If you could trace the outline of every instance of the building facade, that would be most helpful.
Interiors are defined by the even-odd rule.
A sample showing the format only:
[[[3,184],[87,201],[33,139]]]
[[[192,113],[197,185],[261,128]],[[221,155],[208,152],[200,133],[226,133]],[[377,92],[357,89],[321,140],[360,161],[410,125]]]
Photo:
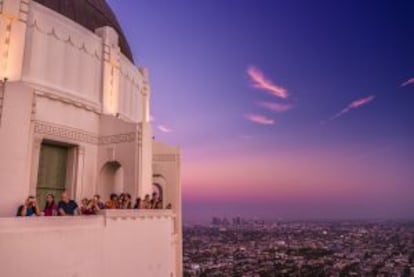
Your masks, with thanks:
[[[27,250],[44,258],[49,256],[39,243],[57,245],[70,249],[64,262],[48,258],[51,269],[50,274],[42,267],[37,268],[36,259],[22,263],[32,265],[31,272],[43,273],[35,276],[114,276],[112,269],[120,270],[124,276],[180,276],[182,251],[181,210],[180,149],[154,140],[150,119],[150,88],[147,70],[135,64],[126,39],[111,9],[104,0],[0,0],[0,222],[0,257],[6,266],[1,269],[8,276],[23,276],[30,273],[27,268],[14,265],[25,252],[8,251],[4,249],[19,249],[20,244],[32,246]],[[63,191],[68,191],[72,198],[78,201],[97,193],[106,200],[110,193],[128,192],[135,198],[151,194],[155,188],[162,195],[164,208],[171,203],[172,210],[107,211],[93,218],[11,218],[28,195],[36,195],[41,203],[48,192],[57,196]],[[86,265],[79,252],[94,252],[95,260]],[[137,254],[130,246],[141,248],[146,255]],[[84,242],[88,249],[84,249],[80,242]],[[53,241],[47,241],[44,237],[51,237]],[[60,275],[53,275],[60,270]]]

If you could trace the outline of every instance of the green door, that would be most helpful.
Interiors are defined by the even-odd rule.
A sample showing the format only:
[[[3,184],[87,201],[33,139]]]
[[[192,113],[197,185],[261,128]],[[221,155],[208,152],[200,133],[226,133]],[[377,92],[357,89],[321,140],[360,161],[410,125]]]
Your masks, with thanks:
[[[39,160],[38,178],[37,183],[37,189],[36,194],[40,207],[43,211],[46,199],[46,195],[50,193],[54,194],[56,202],[60,197],[60,195],[65,189],[66,174],[67,166],[68,148],[60,146],[47,144],[42,144],[41,149]]]

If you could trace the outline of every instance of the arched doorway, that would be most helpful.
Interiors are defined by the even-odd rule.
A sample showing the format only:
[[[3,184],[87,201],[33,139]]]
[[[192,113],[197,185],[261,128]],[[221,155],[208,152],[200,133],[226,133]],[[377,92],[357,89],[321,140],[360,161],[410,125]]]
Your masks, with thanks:
[[[155,193],[156,194],[158,199],[163,199],[163,190],[159,183],[153,183],[152,188],[152,193]]]
[[[162,199],[162,207],[164,208],[166,204],[167,198],[168,197],[166,189],[166,182],[165,178],[161,175],[157,174],[154,174],[153,177],[153,182],[152,189],[153,193],[156,193],[158,198]]]
[[[116,161],[112,161],[106,163],[102,168],[100,174],[100,180],[98,188],[98,192],[103,199],[108,199],[111,193],[115,193],[119,194],[123,192],[124,184],[124,171],[120,163]]]

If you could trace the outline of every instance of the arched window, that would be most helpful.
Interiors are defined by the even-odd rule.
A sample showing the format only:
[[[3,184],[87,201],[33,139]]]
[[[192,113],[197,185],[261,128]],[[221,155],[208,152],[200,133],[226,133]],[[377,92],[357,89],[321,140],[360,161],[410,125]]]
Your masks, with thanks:
[[[165,178],[161,175],[157,174],[154,174],[153,177],[153,183],[152,187],[153,189],[153,193],[156,193],[159,199],[160,198],[162,201],[162,206],[164,209],[167,202],[168,204],[168,194],[166,186],[166,182]]]
[[[157,183],[153,183],[152,188],[152,192],[155,193],[156,193],[158,199],[163,199],[163,190],[160,184]]]

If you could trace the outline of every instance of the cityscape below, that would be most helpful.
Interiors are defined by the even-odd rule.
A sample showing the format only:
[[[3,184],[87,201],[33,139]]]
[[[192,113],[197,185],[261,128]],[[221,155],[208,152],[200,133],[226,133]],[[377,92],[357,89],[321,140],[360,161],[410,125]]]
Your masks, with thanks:
[[[315,220],[301,221],[249,219],[241,217],[225,218],[213,217],[209,224],[188,224],[184,226],[184,277],[220,276],[243,277],[309,276],[399,276],[408,277],[414,275],[414,220]]]

